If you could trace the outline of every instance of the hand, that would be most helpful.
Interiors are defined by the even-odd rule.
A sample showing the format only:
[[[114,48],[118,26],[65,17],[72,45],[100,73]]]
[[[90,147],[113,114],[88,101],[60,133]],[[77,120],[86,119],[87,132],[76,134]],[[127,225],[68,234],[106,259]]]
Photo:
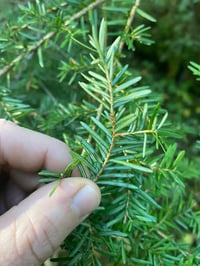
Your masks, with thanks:
[[[16,266],[39,265],[46,259],[51,256],[64,239],[89,213],[97,207],[100,201],[100,192],[97,186],[91,180],[76,177],[64,179],[50,198],[49,194],[56,183],[51,183],[38,188],[38,179],[37,172],[42,169],[60,172],[71,160],[68,147],[62,142],[51,137],[18,126],[13,123],[0,119],[0,210],[2,215],[0,217],[0,265],[9,266]]]

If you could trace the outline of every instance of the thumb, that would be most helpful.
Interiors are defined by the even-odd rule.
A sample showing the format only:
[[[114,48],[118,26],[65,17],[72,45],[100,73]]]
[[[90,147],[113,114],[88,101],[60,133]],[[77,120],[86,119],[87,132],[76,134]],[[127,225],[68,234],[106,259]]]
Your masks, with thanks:
[[[0,238],[0,265],[10,266],[13,265],[20,266],[35,265],[39,265],[46,259],[51,256],[56,249],[70,232],[93,210],[97,207],[100,201],[100,192],[97,186],[90,180],[81,178],[70,178],[62,180],[54,194],[50,198],[49,194],[56,183],[51,183],[40,188],[19,204],[18,206],[14,207],[0,217],[0,229],[1,233]]]

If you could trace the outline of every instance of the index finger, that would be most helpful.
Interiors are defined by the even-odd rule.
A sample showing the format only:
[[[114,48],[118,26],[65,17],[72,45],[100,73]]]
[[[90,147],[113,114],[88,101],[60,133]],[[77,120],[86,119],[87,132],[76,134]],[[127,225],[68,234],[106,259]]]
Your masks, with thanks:
[[[71,160],[71,157],[69,153],[69,149],[66,144],[56,139],[38,132],[33,131],[19,126],[9,121],[3,120],[5,119],[0,119],[0,167],[6,165],[10,167],[27,172],[36,172],[42,169],[46,169],[57,172],[61,171]]]

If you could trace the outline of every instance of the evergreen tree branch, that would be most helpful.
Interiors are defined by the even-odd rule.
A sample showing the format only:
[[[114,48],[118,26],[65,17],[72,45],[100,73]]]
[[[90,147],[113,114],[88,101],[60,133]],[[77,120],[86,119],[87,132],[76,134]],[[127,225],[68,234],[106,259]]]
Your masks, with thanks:
[[[134,19],[136,11],[140,4],[140,0],[136,0],[134,5],[132,7],[128,18],[127,21],[124,31],[125,36],[128,32]],[[119,49],[119,53],[121,53],[123,49],[125,43],[123,39],[122,40],[120,43]]]
[[[107,82],[107,86],[110,97],[110,116],[112,128],[111,131],[111,143],[105,159],[102,165],[102,166],[98,172],[94,180],[95,182],[98,181],[99,178],[107,164],[111,155],[112,150],[114,146],[115,138],[115,131],[116,121],[114,109],[114,98],[113,93],[112,82],[110,78],[108,70],[105,62],[103,62],[103,65]],[[99,54],[100,56],[101,58],[101,54]]]
[[[117,0],[105,1],[103,8],[89,14],[85,13],[103,1],[90,1],[86,9],[81,7],[84,1],[67,1],[67,9],[59,6],[55,13],[54,1],[38,1],[38,6],[31,4],[23,9],[23,14],[19,9],[17,20],[12,20],[15,25],[8,25],[8,30],[3,30],[1,35],[2,63],[6,74],[14,66],[20,74],[18,79],[8,76],[4,79],[0,89],[0,110],[1,116],[26,125],[31,128],[38,128],[48,134],[58,138],[64,138],[71,148],[73,160],[60,174],[45,170],[40,173],[44,178],[40,181],[47,183],[56,180],[56,185],[50,194],[52,195],[62,178],[70,176],[74,168],[78,167],[83,177],[97,181],[102,193],[101,206],[64,240],[61,253],[52,259],[52,263],[57,261],[58,265],[85,265],[102,266],[108,261],[113,265],[180,265],[199,265],[199,252],[200,224],[197,195],[198,186],[189,191],[185,185],[193,180],[184,180],[186,171],[184,152],[178,152],[177,145],[170,142],[172,138],[176,144],[177,131],[169,123],[165,124],[167,113],[157,104],[158,98],[152,94],[147,86],[140,86],[141,76],[134,77],[141,69],[136,63],[127,71],[132,52],[127,51],[127,63],[124,67],[120,61],[120,52],[126,44],[130,48],[135,48],[133,43],[137,41],[144,44],[151,44],[145,25],[133,26],[137,14],[146,19],[153,20],[143,9],[143,2],[138,0],[121,2]],[[45,61],[45,66],[41,70],[37,57],[32,55],[45,47],[41,56]],[[199,66],[193,63],[191,70],[199,76]],[[40,3],[47,10],[48,14],[40,12]],[[34,118],[31,110],[30,106],[34,106]],[[102,14],[107,17],[106,21],[102,18]],[[115,35],[115,41],[109,45]],[[85,83],[79,74],[85,78]],[[83,88],[83,94],[78,84]],[[195,171],[192,175],[198,177]],[[89,34],[89,38],[90,47],[87,40]],[[73,85],[71,81],[74,74]],[[102,22],[99,28],[101,18]]]
[[[34,52],[40,47],[48,40],[52,38],[56,35],[57,32],[56,31],[52,31],[50,32],[49,32],[39,40],[39,41],[28,48],[27,51],[22,53],[11,61],[11,63],[7,65],[2,69],[0,71],[0,77],[4,75],[10,71],[13,67],[27,56],[32,53]],[[97,6],[104,2],[106,0],[96,0],[96,1],[92,3],[75,14],[64,22],[64,24],[65,26],[70,24],[71,22],[80,18],[81,16],[85,15],[88,11],[93,9]]]

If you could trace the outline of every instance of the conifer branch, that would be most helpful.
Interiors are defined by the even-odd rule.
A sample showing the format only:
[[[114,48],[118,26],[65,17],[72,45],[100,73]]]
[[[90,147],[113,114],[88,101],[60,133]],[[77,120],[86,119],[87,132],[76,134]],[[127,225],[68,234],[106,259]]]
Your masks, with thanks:
[[[57,32],[55,31],[51,31],[41,38],[39,41],[28,48],[27,51],[22,53],[11,61],[11,63],[7,65],[2,69],[0,71],[0,77],[4,75],[10,71],[13,67],[27,56],[32,53],[34,52],[40,47],[48,40],[52,38],[56,35]],[[80,11],[76,13],[71,17],[64,22],[64,24],[65,26],[72,22],[72,21],[76,20],[87,13],[89,10],[93,9],[97,6],[105,1],[106,0],[97,0],[84,8]]]
[[[127,51],[123,60],[127,60],[125,67],[120,60],[120,52],[126,44],[131,48],[138,48],[133,45],[134,40],[149,45],[151,41],[144,25],[139,25],[134,28],[136,13],[148,20],[153,21],[152,17],[143,9],[141,0],[117,1],[94,0],[85,8],[81,9],[80,3],[66,4],[68,8],[58,6],[57,13],[53,1],[37,1],[39,6],[31,5],[17,10],[17,20],[5,16],[5,21],[13,21],[14,26],[8,25],[9,31],[3,30],[1,35],[2,41],[0,47],[3,51],[1,62],[5,68],[0,71],[0,75],[7,73],[14,67],[13,72],[19,71],[21,79],[16,79],[12,74],[3,79],[0,89],[0,112],[2,117],[7,118],[33,129],[38,128],[44,132],[57,138],[64,138],[71,148],[72,162],[60,173],[44,170],[39,173],[44,177],[40,181],[46,183],[57,181],[50,194],[54,193],[62,178],[69,177],[77,166],[82,176],[96,181],[102,192],[101,206],[64,240],[61,253],[56,254],[52,260],[60,265],[87,265],[100,266],[105,264],[105,260],[117,265],[153,265],[167,265],[172,266],[177,264],[198,265],[200,260],[198,249],[200,221],[199,206],[196,194],[198,186],[195,179],[196,189],[190,190],[185,185],[199,175],[194,167],[189,165],[183,151],[179,152],[176,138],[180,137],[170,123],[165,124],[167,113],[159,106],[156,94],[150,94],[148,87],[140,85],[141,76],[134,77],[142,68],[137,69],[137,60],[134,68],[127,69],[132,55]],[[35,53],[44,47],[45,53],[38,54],[38,58],[44,57],[46,69],[41,71],[40,65],[35,63]],[[191,70],[199,76],[199,65],[191,63]],[[105,1],[103,12],[100,8],[93,13],[92,8]],[[16,47],[25,47],[18,53],[14,50],[15,56],[10,48],[14,43]],[[57,79],[51,83],[51,76],[61,77],[59,85]],[[45,29],[44,25],[48,22],[49,16],[53,23]],[[40,10],[40,6],[49,13],[47,18]],[[9,41],[8,34],[18,38]],[[24,72],[24,63],[27,59],[28,67]],[[79,73],[85,78],[85,82],[80,79]],[[84,90],[84,94],[80,93],[80,86]],[[129,13],[125,18],[124,11]],[[110,44],[114,35],[115,41]],[[67,87],[67,83],[72,85]]]
[[[127,21],[124,31],[125,36],[128,32],[134,19],[136,11],[140,4],[140,0],[136,0],[134,5],[133,5],[128,18]],[[125,43],[123,39],[122,40],[119,47],[119,53],[121,53],[123,49],[124,45],[124,43]]]
[[[116,121],[114,109],[114,99],[113,92],[112,83],[109,76],[108,70],[105,63],[104,64],[104,69],[107,81],[108,91],[110,95],[110,116],[112,128],[111,131],[111,143],[109,148],[105,159],[102,165],[102,166],[98,172],[94,180],[96,182],[99,178],[107,164],[111,155],[112,150],[114,146],[115,138],[115,131]]]

